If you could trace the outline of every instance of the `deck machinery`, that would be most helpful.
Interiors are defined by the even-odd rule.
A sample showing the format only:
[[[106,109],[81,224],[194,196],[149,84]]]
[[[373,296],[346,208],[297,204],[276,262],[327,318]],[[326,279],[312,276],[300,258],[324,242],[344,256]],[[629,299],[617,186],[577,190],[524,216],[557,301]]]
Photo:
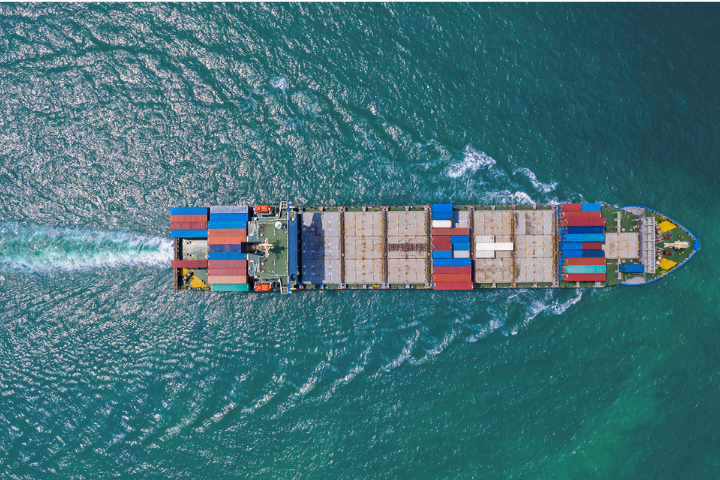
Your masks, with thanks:
[[[278,291],[285,294],[297,290],[336,289],[422,289],[473,290],[489,288],[559,288],[600,287],[617,284],[638,285],[656,281],[684,264],[700,249],[698,238],[679,223],[647,207],[615,207],[597,204],[579,204],[498,206],[476,205],[367,206],[355,207],[293,206],[283,201],[277,206],[178,207],[171,209],[171,224],[175,255],[172,265],[175,290]]]

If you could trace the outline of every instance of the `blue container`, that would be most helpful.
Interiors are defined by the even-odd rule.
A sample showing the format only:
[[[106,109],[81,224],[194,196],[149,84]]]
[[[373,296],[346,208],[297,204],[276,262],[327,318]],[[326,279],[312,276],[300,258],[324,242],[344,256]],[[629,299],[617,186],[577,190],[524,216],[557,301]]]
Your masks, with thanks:
[[[582,250],[582,243],[571,243],[564,242],[560,243],[559,248],[561,250]]]
[[[208,252],[224,252],[241,253],[241,245],[208,245]]]
[[[450,258],[448,259],[433,259],[433,266],[438,267],[472,267],[471,259],[462,259]]]
[[[248,214],[222,214],[210,213],[210,221],[241,221],[248,222]]]
[[[583,203],[582,206],[582,211],[601,211],[601,204],[599,203]]]
[[[640,264],[622,264],[618,267],[620,272],[629,273],[644,273],[644,265]]]
[[[605,227],[599,226],[578,226],[574,227],[564,227],[564,234],[571,234],[592,233],[605,233]],[[211,217],[212,220],[212,214]]]
[[[560,254],[562,258],[582,258],[583,256],[583,250],[561,250]]]
[[[453,216],[453,212],[441,212],[433,211],[432,214],[432,220],[452,220]]]
[[[245,253],[233,252],[208,252],[208,260],[247,260],[247,256]]]
[[[208,221],[208,229],[242,229],[247,228],[247,221]]]
[[[604,258],[606,253],[602,250],[582,250],[582,257],[585,258]]]
[[[454,243],[453,242],[452,247],[453,250],[464,251],[470,250],[470,244],[468,243]]]
[[[557,261],[559,261],[559,265],[561,266],[565,264],[564,258],[561,258]]]
[[[184,238],[188,239],[201,238],[207,238],[208,235],[207,230],[175,230],[171,231],[171,238]]]
[[[237,205],[233,206],[212,206],[209,211],[214,214],[238,214],[242,213],[247,214],[249,211],[247,205]]]
[[[452,258],[452,251],[448,250],[446,251],[436,250],[432,252],[432,258],[435,259],[443,259]]]
[[[208,207],[170,207],[170,215],[208,215]]]
[[[571,265],[563,267],[563,272],[568,274],[579,273],[606,273],[606,265]]]
[[[452,204],[433,204],[432,207],[432,211],[435,212],[452,212],[453,206]]]
[[[470,239],[469,235],[452,235],[451,238],[451,243],[469,243]]]
[[[605,233],[583,233],[581,234],[567,234],[561,235],[562,241],[567,242],[574,243],[595,242],[599,242],[604,243],[605,239]]]

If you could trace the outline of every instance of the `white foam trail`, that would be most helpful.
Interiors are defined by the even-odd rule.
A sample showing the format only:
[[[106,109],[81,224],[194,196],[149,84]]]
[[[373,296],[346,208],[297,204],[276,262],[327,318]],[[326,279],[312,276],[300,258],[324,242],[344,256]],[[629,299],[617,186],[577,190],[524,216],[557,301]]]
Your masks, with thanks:
[[[549,183],[543,183],[538,180],[534,172],[527,168],[524,167],[517,170],[513,173],[521,173],[525,175],[530,181],[535,188],[539,191],[543,193],[548,193],[554,190],[557,186],[557,182]]]
[[[0,270],[36,273],[46,273],[60,271],[74,271],[99,268],[106,268],[135,265],[168,268],[173,255],[172,241],[165,238],[122,232],[47,228],[48,227],[26,227],[13,224],[0,225]]]
[[[447,172],[448,176],[455,178],[461,177],[467,173],[473,174],[479,169],[483,167],[489,167],[496,164],[496,161],[485,153],[474,149],[468,144],[463,151],[463,160],[461,163],[450,166]]]
[[[270,82],[270,83],[272,87],[280,90],[284,93],[286,92],[289,86],[289,83],[287,78],[279,76],[273,78]]]

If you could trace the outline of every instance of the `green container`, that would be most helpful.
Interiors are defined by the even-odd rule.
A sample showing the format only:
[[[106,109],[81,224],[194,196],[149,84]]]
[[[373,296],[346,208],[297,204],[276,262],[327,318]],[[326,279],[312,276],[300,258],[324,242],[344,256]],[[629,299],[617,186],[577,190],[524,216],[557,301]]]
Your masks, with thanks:
[[[570,266],[564,266],[564,273],[572,274],[579,273],[606,273],[606,265],[572,265]]]
[[[211,291],[226,291],[224,292],[233,291],[240,291],[245,292],[249,291],[249,284],[211,284]]]

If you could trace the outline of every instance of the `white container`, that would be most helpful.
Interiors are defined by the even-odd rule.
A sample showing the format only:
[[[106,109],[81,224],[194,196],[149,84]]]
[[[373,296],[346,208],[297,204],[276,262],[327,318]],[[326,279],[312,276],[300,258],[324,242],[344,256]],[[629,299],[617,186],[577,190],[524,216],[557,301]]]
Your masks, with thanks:
[[[452,220],[432,220],[432,228],[452,228]]]
[[[495,257],[495,251],[493,250],[484,251],[482,250],[477,250],[475,256],[478,259],[494,259]]]
[[[514,248],[514,244],[510,242],[506,243],[476,243],[476,251],[484,250],[485,251],[491,250],[494,251],[512,251]]]
[[[470,258],[470,252],[467,250],[457,250],[453,251],[453,258]]]

